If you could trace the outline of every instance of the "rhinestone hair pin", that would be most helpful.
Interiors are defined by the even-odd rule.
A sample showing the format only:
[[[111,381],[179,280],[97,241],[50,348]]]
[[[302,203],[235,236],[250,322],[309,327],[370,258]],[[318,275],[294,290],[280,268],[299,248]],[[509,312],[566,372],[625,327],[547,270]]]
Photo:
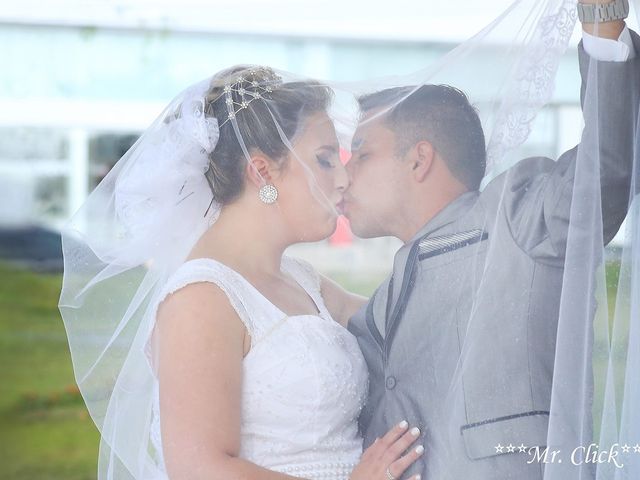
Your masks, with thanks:
[[[221,127],[230,120],[235,118],[237,114],[248,107],[250,103],[256,100],[261,99],[273,92],[275,88],[279,87],[282,83],[281,79],[272,70],[262,67],[256,67],[249,70],[238,76],[233,83],[226,83],[223,90],[225,96],[225,100],[228,110],[228,118],[219,125]],[[237,93],[240,97],[240,102],[234,100],[233,93]]]

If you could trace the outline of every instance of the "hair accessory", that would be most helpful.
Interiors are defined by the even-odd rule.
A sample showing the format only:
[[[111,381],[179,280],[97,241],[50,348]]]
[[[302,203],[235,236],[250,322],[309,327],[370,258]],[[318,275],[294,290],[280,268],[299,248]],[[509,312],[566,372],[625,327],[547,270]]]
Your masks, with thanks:
[[[262,67],[256,67],[251,69],[236,78],[235,82],[225,84],[223,91],[226,97],[225,102],[228,109],[228,117],[220,125],[220,127],[230,120],[235,118],[238,113],[244,109],[248,108],[249,104],[255,100],[264,98],[265,94],[267,95],[271,93],[282,84],[282,79],[270,69]],[[240,96],[240,102],[234,99],[234,93]]]

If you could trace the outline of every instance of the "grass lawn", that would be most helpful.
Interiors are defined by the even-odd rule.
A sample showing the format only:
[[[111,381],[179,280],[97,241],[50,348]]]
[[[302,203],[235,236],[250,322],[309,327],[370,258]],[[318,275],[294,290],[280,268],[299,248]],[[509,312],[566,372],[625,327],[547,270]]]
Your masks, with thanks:
[[[31,480],[63,479],[68,480],[95,479],[99,434],[88,414],[75,385],[65,332],[57,307],[61,279],[59,275],[32,274],[0,263],[0,389],[0,479]],[[330,275],[348,288],[369,296],[382,278],[356,278],[348,274]],[[607,269],[607,282],[610,298],[614,298],[617,270],[615,265]]]
[[[87,412],[75,384],[64,327],[57,310],[57,305],[61,282],[61,276],[34,274],[0,264],[0,389],[0,479],[33,480],[63,479],[68,480],[95,479],[99,434]]]

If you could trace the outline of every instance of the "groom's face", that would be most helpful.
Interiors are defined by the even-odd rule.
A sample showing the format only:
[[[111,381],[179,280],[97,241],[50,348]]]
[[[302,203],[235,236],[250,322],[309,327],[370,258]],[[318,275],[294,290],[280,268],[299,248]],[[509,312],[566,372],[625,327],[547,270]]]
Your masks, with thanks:
[[[344,197],[343,214],[349,219],[351,228],[355,235],[365,238],[394,235],[393,226],[397,222],[400,210],[405,207],[403,200],[403,193],[406,189],[406,177],[402,160],[397,157],[395,146],[395,134],[385,123],[381,117],[370,120],[364,118],[354,134],[351,151],[352,155],[346,166],[350,183]]]

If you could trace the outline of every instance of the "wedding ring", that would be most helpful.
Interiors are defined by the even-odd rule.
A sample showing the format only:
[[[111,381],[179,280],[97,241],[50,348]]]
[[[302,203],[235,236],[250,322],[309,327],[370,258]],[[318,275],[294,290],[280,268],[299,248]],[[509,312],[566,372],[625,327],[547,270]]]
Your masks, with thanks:
[[[396,480],[396,478],[392,475],[390,471],[390,467],[389,466],[386,470],[386,475],[388,480]]]

